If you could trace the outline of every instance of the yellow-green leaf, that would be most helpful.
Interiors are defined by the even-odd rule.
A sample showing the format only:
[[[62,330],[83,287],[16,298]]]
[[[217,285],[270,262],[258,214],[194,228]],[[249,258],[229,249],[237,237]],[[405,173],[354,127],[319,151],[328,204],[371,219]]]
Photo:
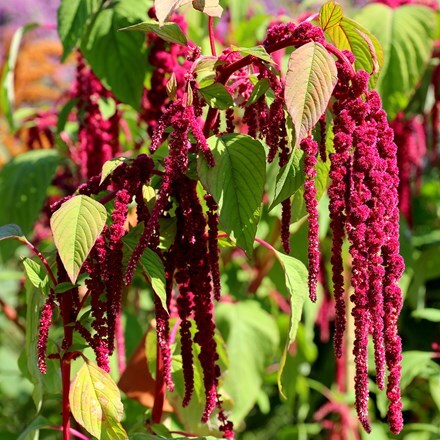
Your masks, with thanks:
[[[50,222],[55,244],[67,273],[72,283],[75,284],[77,277],[82,266],[100,233],[103,231],[107,217],[107,212],[104,206],[98,202],[87,196],[80,195],[72,198],[63,204],[53,215]]]
[[[120,422],[123,415],[123,406],[118,387],[109,374],[90,361],[86,360],[71,383],[69,398],[72,414],[76,421],[91,434],[99,440],[127,440],[128,436]]]
[[[333,1],[329,1],[322,6],[319,13],[319,19],[320,27],[325,31],[328,29],[338,25],[343,17],[343,12],[341,6]]]

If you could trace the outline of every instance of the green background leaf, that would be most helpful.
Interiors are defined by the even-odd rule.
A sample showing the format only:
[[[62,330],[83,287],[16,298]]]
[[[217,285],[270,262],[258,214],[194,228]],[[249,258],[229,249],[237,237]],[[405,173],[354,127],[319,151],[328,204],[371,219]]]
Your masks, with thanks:
[[[24,235],[29,235],[32,231],[35,222],[38,218],[44,202],[48,188],[55,174],[56,168],[59,162],[59,156],[57,151],[53,150],[34,150],[22,154],[16,157],[6,164],[0,172],[0,198],[2,205],[0,212],[0,224],[4,225],[12,223],[17,224],[21,229]],[[9,259],[18,244],[11,241],[2,243],[0,247],[3,260]]]
[[[228,234],[233,234],[237,244],[250,255],[253,249],[253,243],[261,211],[261,206],[266,174],[266,161],[264,148],[260,142],[246,135],[236,134],[230,134],[220,137],[213,136],[207,139],[215,160],[215,166],[210,168],[203,156],[199,157],[198,166],[198,173],[201,181],[205,188],[214,198],[219,206],[220,217],[219,218],[221,225]]]
[[[290,296],[291,314],[289,326],[289,333],[285,348],[281,359],[278,374],[278,384],[280,392],[283,394],[282,377],[288,350],[291,344],[295,341],[305,302],[308,296],[308,271],[304,264],[299,260],[287,255],[277,252],[276,255],[284,270],[285,276],[285,284]]]
[[[416,5],[407,5],[393,8],[380,4],[372,4],[365,7],[356,19],[378,38],[383,47],[385,61],[376,87],[381,96],[384,108],[387,112],[389,119],[393,119],[398,112],[402,110],[408,105],[417,85],[421,78],[430,58],[433,45],[433,39],[436,27],[436,19],[435,12],[429,8]]]
[[[66,202],[52,215],[50,224],[56,246],[67,273],[72,283],[75,283],[81,268],[96,240],[103,229],[107,218],[107,212],[104,206],[98,202],[87,196],[81,195],[72,198]]]
[[[94,73],[100,78],[104,85],[112,91],[116,98],[125,103],[129,104],[136,109],[139,108],[146,70],[146,59],[145,38],[143,34],[135,32],[119,32],[120,29],[146,20],[147,2],[143,0],[115,0],[99,13],[91,28],[90,32],[86,41],[82,43],[82,50]]]
[[[263,374],[279,343],[278,329],[273,318],[255,301],[247,300],[239,303],[219,303],[216,308],[216,322],[226,342],[229,364],[228,373],[225,378],[223,387],[234,402],[231,418],[236,423],[242,420],[252,408],[258,398],[263,380]]]
[[[63,45],[63,49],[62,62],[66,59],[82,36],[85,27],[88,20],[99,4],[98,0],[62,0],[58,9],[58,31],[60,39]]]
[[[14,224],[6,224],[8,225],[1,226],[0,229],[0,240],[3,240],[9,238],[20,238],[24,239],[24,235],[21,229],[18,225]]]

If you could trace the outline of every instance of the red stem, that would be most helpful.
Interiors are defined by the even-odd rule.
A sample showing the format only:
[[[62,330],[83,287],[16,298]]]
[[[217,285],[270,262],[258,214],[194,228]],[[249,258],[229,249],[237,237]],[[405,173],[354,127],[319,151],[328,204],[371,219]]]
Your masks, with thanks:
[[[154,403],[152,411],[152,422],[155,424],[160,424],[163,412],[164,399],[165,395],[164,365],[161,351],[159,343],[157,344],[156,351],[156,377],[155,392]]]
[[[214,35],[214,21],[213,17],[209,16],[208,22],[209,32],[209,37],[211,49],[211,52],[213,56],[216,56],[215,38]]]
[[[73,332],[74,328],[71,324],[74,320],[71,315],[71,311],[73,310],[73,301],[72,294],[69,290],[62,295],[62,313],[64,332],[64,337],[63,344],[64,354],[61,359],[62,389],[62,416],[63,436],[63,440],[71,440],[70,413],[70,404],[69,399],[71,367],[71,358],[70,353],[67,352],[73,342]]]
[[[121,374],[125,371],[126,367],[125,343],[124,331],[123,331],[121,319],[122,313],[120,312],[116,318],[116,329],[115,327],[116,338],[117,360],[119,373]]]

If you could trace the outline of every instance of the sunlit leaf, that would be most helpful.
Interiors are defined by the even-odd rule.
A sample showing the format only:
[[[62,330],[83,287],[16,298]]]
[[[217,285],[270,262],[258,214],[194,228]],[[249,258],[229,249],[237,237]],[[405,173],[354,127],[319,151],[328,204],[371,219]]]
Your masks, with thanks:
[[[292,119],[293,125],[295,129],[297,144],[308,135],[319,119],[324,112],[331,97],[334,88],[337,82],[337,71],[334,59],[320,43],[314,42],[310,42],[294,51],[290,56],[286,78],[285,97],[287,109]]]
[[[264,47],[260,45],[258,46],[248,48],[246,47],[239,47],[232,45],[231,48],[234,51],[240,52],[241,54],[245,56],[250,55],[260,59],[269,63],[274,63],[274,61],[270,54],[268,53]]]
[[[167,305],[166,283],[164,266],[162,261],[158,254],[148,248],[144,252],[140,260],[140,264],[151,284],[154,291],[161,301],[162,306],[164,310],[168,310]],[[136,246],[142,230],[138,227],[130,231],[123,239],[124,246],[132,253]]]
[[[120,156],[121,157],[114,158],[109,160],[105,162],[102,168],[100,184],[102,184],[105,179],[110,175],[112,174],[114,170],[120,166],[122,164],[127,162],[131,160],[131,159],[126,157]]]
[[[222,14],[223,10],[223,9],[219,4],[219,0],[192,0],[193,7],[198,10],[206,14],[211,17],[215,17],[220,18]]]
[[[233,105],[233,101],[232,97],[228,91],[225,86],[219,83],[215,83],[206,87],[199,89],[199,91],[203,96],[208,104],[212,107],[219,108],[217,109],[225,110],[229,108]]]
[[[86,360],[71,383],[69,398],[72,414],[76,421],[91,434],[100,440],[124,440],[129,438],[120,422],[123,416],[123,408],[118,387],[109,374],[94,364]]]
[[[325,31],[328,29],[338,25],[343,17],[343,12],[341,6],[333,1],[329,1],[322,6],[319,12],[319,19],[320,27]]]
[[[52,215],[50,224],[56,246],[67,273],[72,283],[75,283],[81,268],[96,240],[104,228],[107,217],[107,212],[104,206],[98,202],[87,196],[81,195],[72,198],[66,202]]]
[[[156,15],[160,24],[163,25],[168,19],[172,14],[175,11],[180,7],[191,2],[191,0],[154,0],[154,4]]]

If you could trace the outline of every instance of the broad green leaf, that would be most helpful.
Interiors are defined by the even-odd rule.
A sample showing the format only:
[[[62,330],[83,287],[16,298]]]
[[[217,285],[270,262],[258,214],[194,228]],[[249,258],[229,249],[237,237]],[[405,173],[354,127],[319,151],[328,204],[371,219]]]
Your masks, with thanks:
[[[80,195],[72,198],[66,202],[52,215],[50,223],[55,243],[61,259],[68,275],[72,283],[75,283],[81,268],[95,242],[105,225],[107,217],[107,212],[104,206],[98,202],[87,196]]]
[[[299,323],[301,319],[304,303],[308,296],[308,273],[307,269],[303,263],[293,257],[277,252],[276,256],[284,270],[285,276],[285,284],[290,296],[291,314],[289,328],[289,333],[285,348],[281,359],[278,374],[278,385],[280,393],[285,397],[283,392],[282,379],[283,371],[286,361],[288,350],[291,344],[295,341],[298,329]]]
[[[228,234],[232,234],[238,246],[245,250],[249,256],[252,252],[254,239],[261,212],[262,199],[266,175],[265,152],[261,143],[247,135],[237,134],[230,134],[220,137],[213,136],[207,139],[215,160],[215,166],[211,168],[204,157],[200,156],[198,162],[198,173],[201,181],[206,190],[213,196],[219,207],[221,226]]]
[[[72,414],[77,422],[91,434],[100,440],[124,440],[129,438],[120,422],[123,416],[123,408],[118,387],[109,374],[90,361],[86,360],[71,383],[69,398]]]
[[[269,86],[270,86],[269,81],[267,78],[263,78],[256,83],[253,88],[250,96],[245,106],[247,107],[253,104],[268,90]]]
[[[231,48],[234,51],[239,52],[243,55],[246,56],[250,55],[272,64],[275,62],[271,56],[262,45],[257,46],[248,48],[246,47],[239,47],[232,45]]]
[[[46,271],[44,267],[37,262],[29,258],[23,258],[22,262],[24,266],[27,277],[34,287],[38,288],[42,288],[48,284],[48,276]]]
[[[329,1],[322,6],[319,12],[319,23],[321,28],[325,31],[339,24],[343,17],[343,12],[341,6],[333,1]]]
[[[166,311],[168,310],[167,305],[166,282],[164,265],[160,257],[155,252],[148,248],[147,247],[140,260],[140,264],[147,277],[151,283],[153,289],[156,294],[160,298],[162,306]],[[136,227],[127,234],[123,239],[124,246],[125,246],[131,254],[136,246],[141,232],[140,228]]]
[[[424,371],[428,366],[430,362],[432,357],[432,353],[428,352],[418,351],[407,351],[403,353],[403,358],[401,363],[402,367],[402,376],[400,386],[403,391],[412,381],[416,377]]]
[[[150,20],[127,27],[120,30],[123,31],[132,31],[151,32],[155,34],[162,39],[171,43],[175,43],[183,45],[187,45],[187,40],[185,35],[181,29],[177,24],[172,22],[166,23],[161,26],[154,20],[150,19]]]
[[[215,66],[218,61],[218,58],[213,56],[203,56],[199,58],[199,59],[194,70],[195,73],[210,72],[214,72],[215,70]]]
[[[63,49],[62,62],[66,59],[82,36],[87,22],[91,15],[95,12],[98,5],[99,4],[97,0],[62,0],[58,9],[58,31],[60,39],[63,45]]]
[[[38,415],[27,427],[20,435],[17,439],[18,440],[28,440],[33,437],[29,437],[29,435],[41,429],[50,429],[53,424],[48,420],[44,417],[40,415]],[[38,434],[34,438],[38,439]]]
[[[295,129],[297,144],[308,135],[324,112],[331,97],[334,88],[337,82],[337,71],[334,59],[320,43],[314,42],[310,42],[294,51],[290,57],[286,77],[285,98],[287,109],[292,119],[293,125]]]
[[[131,160],[131,158],[121,156],[109,160],[105,162],[102,168],[100,184],[102,184],[105,179],[110,175],[112,174],[114,170],[120,166],[122,164],[127,162]]]
[[[300,149],[296,149],[291,155],[287,164],[280,169],[277,176],[271,204],[270,203],[269,211],[273,209],[277,205],[291,196],[304,184],[304,174],[302,170],[302,162],[301,164],[302,152]]]
[[[133,32],[119,32],[119,29],[126,27],[138,22],[146,20],[147,0],[115,0],[107,5],[97,16],[90,30],[87,40],[82,43],[81,48],[85,57],[95,73],[107,88],[111,90],[115,97],[119,100],[130,105],[136,109],[139,109],[146,71],[146,58],[145,37],[141,33]]]
[[[215,83],[206,87],[199,89],[199,91],[205,99],[208,104],[212,107],[217,108],[221,110],[225,110],[233,106],[233,101],[232,97],[228,91],[225,86],[219,83]]]
[[[377,73],[383,65],[384,56],[382,47],[377,38],[365,28],[355,21],[344,16],[337,25],[327,29],[326,34],[338,49],[343,50],[350,50],[356,57],[355,66],[356,70],[364,70],[372,75],[369,85],[373,87],[377,79]]]
[[[165,23],[175,10],[176,11],[180,7],[191,2],[191,0],[154,0],[154,5],[157,18],[161,27]]]
[[[6,224],[8,225],[1,226],[0,229],[0,240],[3,240],[9,238],[23,240],[25,239],[24,235],[21,229],[18,225],[14,224]]]
[[[376,86],[381,96],[384,108],[387,112],[390,120],[400,111],[404,110],[408,104],[430,60],[433,46],[433,40],[436,27],[436,16],[434,11],[429,8],[417,5],[408,5],[392,8],[382,4],[371,4],[366,6],[356,18],[361,23],[372,33],[377,36],[383,47],[385,61]]]
[[[234,403],[232,410],[231,419],[236,423],[240,423],[256,403],[263,381],[263,376],[266,368],[271,360],[279,343],[278,329],[272,316],[262,309],[258,302],[251,300],[247,300],[237,303],[219,303],[216,308],[216,320],[219,330],[225,336],[229,365],[228,372],[225,376],[223,387]]]
[[[423,309],[416,310],[410,315],[414,318],[425,319],[434,322],[440,322],[440,311],[439,309],[431,308],[427,308]]]
[[[58,152],[54,150],[34,150],[22,154],[9,161],[0,172],[0,198],[2,205],[2,209],[0,209],[0,224],[9,224],[13,223],[19,225],[24,235],[29,235],[32,231],[35,222],[38,218],[46,198],[47,190],[54,176],[60,158]],[[13,242],[2,244],[1,249],[2,256],[5,260],[9,258],[18,245]]]
[[[18,28],[12,37],[7,57],[4,63],[2,62],[3,66],[0,87],[0,107],[7,120],[10,127],[14,130],[14,105],[15,101],[14,78],[14,74],[20,46],[24,34],[28,31],[38,26],[36,23],[31,23]]]
[[[220,18],[222,14],[223,10],[223,9],[219,4],[219,0],[192,0],[192,4],[195,9],[200,11],[206,14],[211,17],[215,17]]]

